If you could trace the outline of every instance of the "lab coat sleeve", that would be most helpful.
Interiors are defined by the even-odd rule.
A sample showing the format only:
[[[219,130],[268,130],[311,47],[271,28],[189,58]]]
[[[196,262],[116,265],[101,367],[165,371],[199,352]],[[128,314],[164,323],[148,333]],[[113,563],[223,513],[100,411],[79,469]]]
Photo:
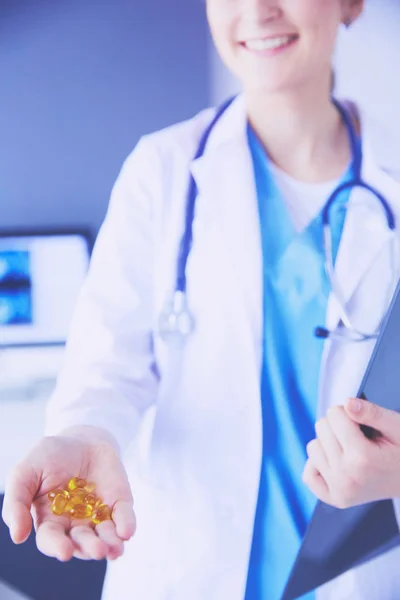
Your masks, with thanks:
[[[68,337],[65,361],[54,392],[47,407],[46,435],[55,435],[67,427],[81,425],[91,425],[103,428],[113,435],[122,450],[134,437],[141,417],[155,401],[158,383],[152,348],[154,235],[158,200],[162,188],[157,150],[149,139],[143,138],[125,163],[114,187],[106,217],[99,233],[93,252],[88,275],[79,296]]]

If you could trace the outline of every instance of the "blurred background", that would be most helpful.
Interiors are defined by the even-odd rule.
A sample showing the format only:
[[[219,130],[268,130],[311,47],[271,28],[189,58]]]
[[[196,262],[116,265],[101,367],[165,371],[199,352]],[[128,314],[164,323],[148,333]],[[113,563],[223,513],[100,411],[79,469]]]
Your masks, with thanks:
[[[63,346],[73,305],[87,268],[91,248],[105,214],[111,189],[122,163],[141,135],[190,117],[200,109],[219,102],[238,89],[237,82],[226,72],[215,52],[208,32],[203,1],[191,0],[0,0],[0,310],[0,504],[8,471],[42,435],[44,405],[51,391],[63,357]],[[400,50],[400,5],[397,0],[368,0],[364,16],[351,30],[341,32],[336,56],[337,94],[355,99],[386,126],[399,131],[400,84],[397,75],[397,57]],[[0,600],[63,600],[71,597],[79,580],[80,598],[99,600],[105,564],[74,561],[65,566],[39,555],[32,539],[18,549],[11,544],[5,525],[0,523]]]

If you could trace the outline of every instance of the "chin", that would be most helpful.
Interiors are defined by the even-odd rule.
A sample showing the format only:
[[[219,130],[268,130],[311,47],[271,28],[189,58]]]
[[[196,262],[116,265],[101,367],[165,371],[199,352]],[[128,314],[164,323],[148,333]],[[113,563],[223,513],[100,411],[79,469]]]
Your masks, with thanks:
[[[289,82],[284,80],[275,81],[267,80],[261,80],[257,80],[245,81],[243,84],[243,88],[246,93],[255,94],[267,95],[271,95],[287,93],[289,94],[296,91],[300,85],[296,84],[293,84],[293,81]]]

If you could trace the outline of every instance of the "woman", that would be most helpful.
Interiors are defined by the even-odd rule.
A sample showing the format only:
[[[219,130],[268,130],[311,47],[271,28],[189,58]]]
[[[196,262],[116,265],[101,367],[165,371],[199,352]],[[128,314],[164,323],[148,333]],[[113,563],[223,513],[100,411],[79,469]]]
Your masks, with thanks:
[[[279,599],[316,499],[301,481],[307,447],[310,455],[304,477],[315,494],[343,505],[345,501],[330,491],[335,482],[320,457],[348,459],[335,442],[344,422],[356,432],[358,417],[348,408],[339,408],[320,424],[315,442],[313,422],[327,414],[328,405],[341,405],[356,391],[374,345],[372,340],[358,343],[317,340],[312,331],[319,326],[341,331],[339,310],[324,269],[321,211],[333,190],[356,175],[355,150],[363,148],[363,176],[384,193],[395,216],[400,214],[400,187],[378,155],[379,145],[396,157],[393,141],[373,132],[370,121],[351,104],[334,104],[330,97],[332,56],[339,25],[352,23],[361,13],[363,0],[207,0],[207,12],[215,44],[229,68],[242,80],[243,92],[216,120],[201,156],[195,157],[201,139],[215,117],[215,110],[206,110],[192,120],[142,139],[124,167],[113,192],[108,214],[100,233],[70,333],[66,363],[48,409],[48,436],[15,471],[8,485],[4,515],[17,544],[30,534],[32,500],[39,549],[49,556],[120,559],[109,565],[104,597],[108,599],[184,600],[236,600]],[[389,257],[390,236],[378,202],[359,189],[350,196],[362,205],[344,219],[343,207],[350,195],[348,190],[339,195],[330,214],[333,260],[351,319],[372,331],[387,307],[388,285],[394,278]],[[105,501],[113,507],[113,519],[93,529],[51,515],[46,493],[78,473],[95,482]],[[397,551],[338,579],[321,590],[321,599],[392,600],[400,586]],[[195,206],[193,229],[179,254],[187,213],[187,190],[190,177]],[[367,491],[368,499],[388,493],[382,478]],[[186,268],[178,270],[178,295],[165,307],[177,280],[177,269],[190,247]],[[186,277],[190,316],[180,314]],[[360,485],[350,500],[362,501],[366,485]],[[139,528],[131,541],[135,528],[132,489]],[[400,453],[396,441],[392,459]],[[394,497],[400,486],[389,490]]]

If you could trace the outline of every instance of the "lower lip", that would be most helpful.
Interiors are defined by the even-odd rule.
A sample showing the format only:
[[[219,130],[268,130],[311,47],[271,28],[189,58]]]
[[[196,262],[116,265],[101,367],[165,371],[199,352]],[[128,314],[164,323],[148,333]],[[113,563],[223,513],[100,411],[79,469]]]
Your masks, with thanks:
[[[292,47],[298,42],[298,38],[295,38],[280,46],[273,48],[262,50],[258,50],[250,48],[244,43],[240,45],[248,52],[256,56],[265,56],[269,57],[278,55],[282,53],[288,49]]]

